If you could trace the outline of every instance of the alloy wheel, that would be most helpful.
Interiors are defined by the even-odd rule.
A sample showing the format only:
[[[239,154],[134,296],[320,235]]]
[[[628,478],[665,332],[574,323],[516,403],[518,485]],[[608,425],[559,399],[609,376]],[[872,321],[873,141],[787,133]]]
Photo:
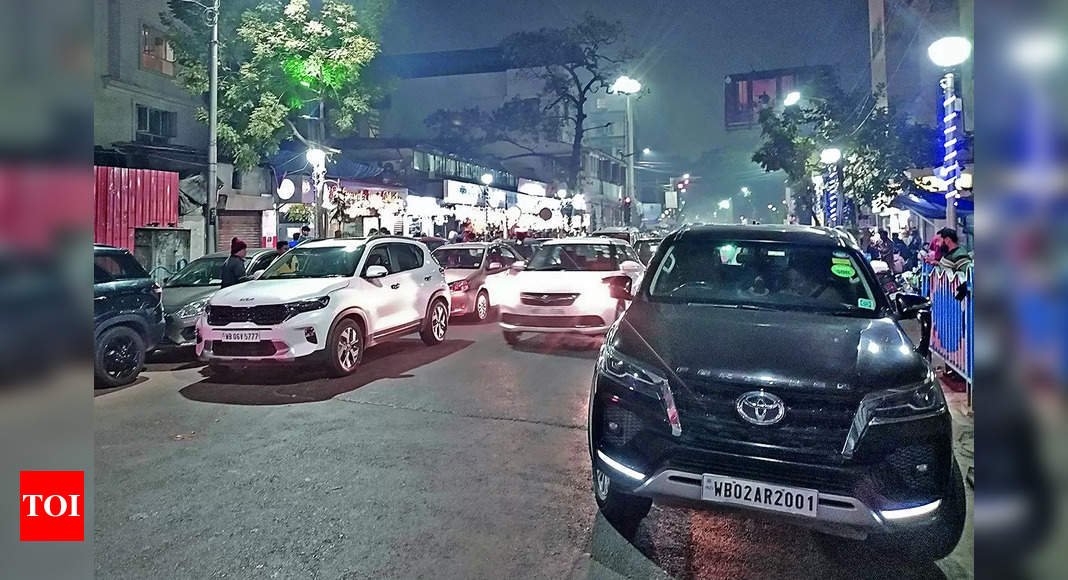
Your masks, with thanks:
[[[343,329],[338,339],[337,352],[338,361],[341,367],[346,370],[350,370],[355,367],[359,357],[361,346],[359,334],[355,328],[350,326]]]
[[[439,341],[444,339],[447,326],[448,313],[445,308],[440,302],[435,305],[432,316],[431,328],[434,338]]]
[[[115,379],[123,378],[136,371],[137,363],[136,346],[131,338],[124,336],[118,336],[106,344],[104,348],[105,371],[107,375]]]
[[[487,319],[489,307],[488,299],[485,294],[481,294],[477,296],[476,304],[477,317],[481,320]]]

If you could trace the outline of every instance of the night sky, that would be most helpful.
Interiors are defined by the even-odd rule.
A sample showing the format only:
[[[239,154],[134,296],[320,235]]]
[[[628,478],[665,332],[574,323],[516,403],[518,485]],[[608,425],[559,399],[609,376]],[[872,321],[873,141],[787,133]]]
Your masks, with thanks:
[[[763,2],[728,0],[584,0],[396,0],[383,32],[383,51],[388,54],[493,46],[511,32],[563,25],[588,9],[605,18],[621,20],[627,29],[629,44],[640,56],[629,73],[651,90],[638,104],[639,148],[644,147],[694,160],[710,149],[730,147],[738,138],[726,135],[723,126],[723,76],[733,73],[806,65],[834,64],[846,89],[869,81],[867,3],[854,0],[823,0]],[[742,171],[760,179],[760,169],[751,163]],[[781,199],[781,178],[777,188]]]

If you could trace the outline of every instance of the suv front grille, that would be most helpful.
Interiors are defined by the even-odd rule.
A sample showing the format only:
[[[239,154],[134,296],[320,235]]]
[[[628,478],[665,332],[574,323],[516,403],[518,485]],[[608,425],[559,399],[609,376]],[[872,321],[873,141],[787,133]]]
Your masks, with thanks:
[[[284,305],[264,305],[248,307],[211,306],[207,321],[210,326],[222,326],[238,322],[248,322],[260,325],[273,325],[282,323],[288,316],[288,308]]]
[[[677,398],[685,436],[693,437],[697,445],[717,447],[736,445],[755,446],[772,451],[777,450],[821,457],[839,457],[858,404],[852,398],[830,393],[816,393],[770,388],[766,390],[780,397],[786,406],[785,414],[779,422],[772,425],[756,425],[743,420],[736,410],[738,396],[756,389],[752,386],[727,384],[711,381],[691,380],[689,384],[700,393],[698,401],[686,396]]]
[[[605,326],[604,320],[598,316],[536,316],[505,313],[501,315],[501,322],[518,326],[523,326],[547,328],[588,328]]]
[[[522,304],[534,306],[571,306],[579,295],[576,293],[530,293],[524,292],[520,294],[520,300]]]

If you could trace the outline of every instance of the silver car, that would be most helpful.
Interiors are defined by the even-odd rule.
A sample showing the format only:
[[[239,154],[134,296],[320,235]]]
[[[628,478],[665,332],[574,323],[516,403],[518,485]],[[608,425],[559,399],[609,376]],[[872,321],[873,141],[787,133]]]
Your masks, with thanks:
[[[166,328],[163,338],[157,346],[157,350],[172,349],[195,346],[195,325],[207,302],[221,287],[221,268],[229,253],[219,252],[197,258],[164,282],[162,302],[165,314]],[[271,248],[247,249],[245,260],[247,274],[251,275],[266,268],[278,256],[278,252]]]

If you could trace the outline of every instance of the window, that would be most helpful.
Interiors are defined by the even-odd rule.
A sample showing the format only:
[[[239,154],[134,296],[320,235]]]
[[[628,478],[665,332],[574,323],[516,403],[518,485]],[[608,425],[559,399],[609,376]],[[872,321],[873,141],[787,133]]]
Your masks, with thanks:
[[[173,48],[162,31],[149,26],[143,26],[141,40],[141,67],[146,70],[152,70],[167,76],[175,77],[175,54]]]
[[[136,131],[136,141],[141,143],[154,144],[165,144],[172,138],[176,136],[176,126],[177,114],[174,112],[157,109],[143,105],[136,105],[137,120]]]
[[[365,248],[363,244],[357,245],[308,247],[297,245],[267,267],[260,279],[320,278],[352,276]]]
[[[94,283],[102,283],[123,280],[149,278],[148,274],[132,255],[125,252],[111,252],[102,254],[95,254],[94,259]]]
[[[500,249],[500,257],[502,265],[506,267],[510,267],[518,258],[509,248],[502,246]]]
[[[610,244],[554,244],[541,247],[533,258],[527,270],[532,271],[612,271],[618,268],[616,253]]]
[[[388,244],[392,260],[397,267],[396,271],[399,272],[417,269],[423,267],[423,252],[413,244],[399,243]]]
[[[399,269],[394,268],[391,262],[389,254],[387,250],[387,244],[380,244],[369,251],[366,263],[363,271],[366,272],[368,267],[378,265],[385,267],[390,274],[397,273]]]

